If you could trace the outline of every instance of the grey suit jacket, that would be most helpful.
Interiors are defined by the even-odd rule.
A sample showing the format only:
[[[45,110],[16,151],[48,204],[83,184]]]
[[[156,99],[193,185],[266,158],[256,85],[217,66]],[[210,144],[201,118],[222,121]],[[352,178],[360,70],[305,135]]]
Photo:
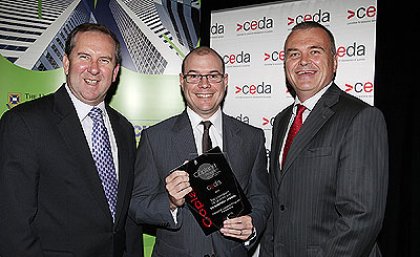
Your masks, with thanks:
[[[141,227],[137,227],[134,222],[127,218],[127,212],[132,190],[135,153],[135,140],[133,127],[123,116],[107,106],[107,110],[118,147],[119,155],[119,179],[116,221],[113,223],[101,182],[99,177],[76,111],[64,86],[55,93],[20,105],[3,114],[0,125],[0,257],[45,257],[50,256],[105,257],[121,257],[125,251],[126,256],[143,256],[141,236]]]
[[[282,144],[292,112],[292,105],[277,115],[274,122],[270,166],[270,179],[273,201],[273,214],[261,247],[260,257],[272,256],[279,257],[354,257],[381,256],[376,243],[376,239],[382,225],[387,193],[388,177],[388,156],[387,133],[384,117],[379,110],[346,93],[333,84],[320,99],[304,123],[293,142],[283,169],[279,168],[279,156]]]
[[[139,222],[151,224],[157,227],[156,240],[152,256],[191,257],[200,257],[211,252],[213,247],[217,257],[247,257],[247,249],[243,242],[223,237],[218,231],[208,236],[205,235],[192,215],[187,206],[178,209],[178,223],[175,224],[169,209],[169,199],[165,187],[165,178],[171,170],[179,166],[192,157],[197,153],[193,133],[187,113],[185,111],[180,114],[142,131],[135,167],[135,184],[129,213]],[[253,208],[251,215],[257,232],[262,232],[265,228],[271,208],[271,202],[268,183],[268,176],[266,159],[265,138],[262,130],[243,123],[233,118],[223,114],[223,149],[227,155],[236,177],[250,201]]]

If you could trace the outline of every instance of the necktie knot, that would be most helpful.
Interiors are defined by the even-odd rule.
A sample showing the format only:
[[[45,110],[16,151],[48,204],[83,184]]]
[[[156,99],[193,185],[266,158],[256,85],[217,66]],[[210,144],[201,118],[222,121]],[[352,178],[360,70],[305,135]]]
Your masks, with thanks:
[[[202,141],[202,151],[203,153],[206,152],[212,148],[212,144],[211,139],[209,133],[210,126],[212,125],[211,121],[203,121],[199,124],[202,124],[204,128],[203,136]]]
[[[211,121],[201,121],[202,126],[203,124],[204,130],[209,130],[210,126],[212,125]]]
[[[103,122],[103,117],[102,113],[103,113],[101,109],[97,107],[93,107],[88,114],[89,117],[95,122]]]
[[[297,105],[297,112],[296,116],[298,116],[302,117],[302,115],[306,108],[304,105],[298,104]]]

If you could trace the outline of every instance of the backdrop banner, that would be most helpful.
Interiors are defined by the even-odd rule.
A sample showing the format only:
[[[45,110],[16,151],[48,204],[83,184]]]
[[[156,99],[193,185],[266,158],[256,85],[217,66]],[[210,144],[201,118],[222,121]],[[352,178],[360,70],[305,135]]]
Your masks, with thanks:
[[[359,98],[372,105],[374,104],[374,80],[376,27],[377,5],[376,0],[358,0],[346,1],[324,0],[288,1],[218,10],[212,12],[211,16],[210,39],[210,45],[218,51],[224,59],[229,77],[229,86],[224,108],[226,112],[242,121],[264,129],[266,134],[268,151],[270,151],[272,123],[276,114],[287,106],[293,103],[293,99],[287,90],[283,68],[284,54],[283,47],[284,41],[293,26],[304,21],[312,20],[321,23],[330,29],[335,36],[337,51],[339,58],[338,70],[335,82],[345,91]]]

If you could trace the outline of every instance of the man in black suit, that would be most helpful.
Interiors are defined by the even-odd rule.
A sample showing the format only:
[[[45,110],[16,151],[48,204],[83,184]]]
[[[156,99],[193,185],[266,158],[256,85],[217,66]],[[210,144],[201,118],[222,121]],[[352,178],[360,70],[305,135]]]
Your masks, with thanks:
[[[114,34],[105,27],[97,24],[82,24],[75,28],[67,39],[63,63],[67,82],[52,94],[17,106],[2,115],[0,125],[0,257],[38,257],[45,256],[104,257],[143,256],[142,229],[126,216],[133,186],[133,170],[136,144],[133,127],[127,119],[103,101],[111,85],[116,79],[120,68],[119,43]],[[100,160],[94,162],[97,147],[92,134],[95,121],[88,115],[93,107],[98,107],[104,120],[104,140],[108,143],[108,165],[104,165],[99,175]],[[114,185],[113,190],[108,190],[108,185]]]
[[[264,230],[271,208],[271,200],[269,192],[265,142],[264,134],[262,130],[238,121],[222,112],[221,104],[225,96],[228,80],[223,61],[219,54],[209,47],[200,47],[191,51],[184,59],[180,76],[181,89],[187,105],[185,111],[160,123],[142,131],[135,167],[135,183],[129,213],[139,222],[148,223],[157,226],[156,239],[153,251],[153,257],[202,257],[206,256],[229,257],[246,257]],[[185,202],[185,197],[192,189],[186,171],[177,170],[170,174],[171,171],[196,155],[202,153],[202,136],[204,129],[200,121],[212,121],[209,132],[213,147],[218,146],[226,153],[234,173],[252,206],[251,214],[226,220],[222,229],[206,236]]]
[[[376,241],[383,222],[388,182],[388,145],[386,123],[380,110],[344,92],[334,83],[334,79],[338,63],[334,38],[331,32],[321,24],[312,21],[298,24],[293,28],[284,45],[286,78],[296,94],[295,102],[276,116],[273,127],[270,166],[270,178],[273,201],[273,212],[261,248],[260,257],[310,257],[314,256],[353,257],[382,256]],[[290,146],[286,148],[289,131],[297,131],[294,120],[302,124]]]

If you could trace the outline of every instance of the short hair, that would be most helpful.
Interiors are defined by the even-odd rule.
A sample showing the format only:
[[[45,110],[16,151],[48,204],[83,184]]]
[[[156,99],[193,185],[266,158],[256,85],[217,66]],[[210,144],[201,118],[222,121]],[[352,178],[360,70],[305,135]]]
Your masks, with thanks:
[[[183,60],[182,65],[182,74],[186,73],[185,72],[185,64],[187,60],[192,54],[203,55],[209,54],[212,53],[216,56],[217,56],[220,61],[222,65],[222,72],[224,75],[225,71],[225,64],[222,57],[221,56],[218,52],[211,48],[207,46],[201,46],[192,50],[187,54]]]
[[[313,21],[306,21],[296,25],[292,28],[291,32],[287,37],[285,43],[287,42],[291,34],[295,31],[299,30],[303,30],[313,28],[319,28],[325,31],[327,34],[328,35],[331,46],[331,52],[334,56],[336,53],[335,38],[331,31],[328,29],[323,25],[317,22]]]
[[[98,32],[102,33],[111,37],[115,44],[115,48],[116,62],[118,64],[120,64],[121,60],[121,56],[120,49],[121,48],[120,43],[118,39],[114,33],[105,26],[100,24],[92,23],[83,23],[74,28],[68,36],[66,41],[65,48],[65,53],[68,57],[70,55],[76,44],[75,39],[78,33],[87,32]]]

